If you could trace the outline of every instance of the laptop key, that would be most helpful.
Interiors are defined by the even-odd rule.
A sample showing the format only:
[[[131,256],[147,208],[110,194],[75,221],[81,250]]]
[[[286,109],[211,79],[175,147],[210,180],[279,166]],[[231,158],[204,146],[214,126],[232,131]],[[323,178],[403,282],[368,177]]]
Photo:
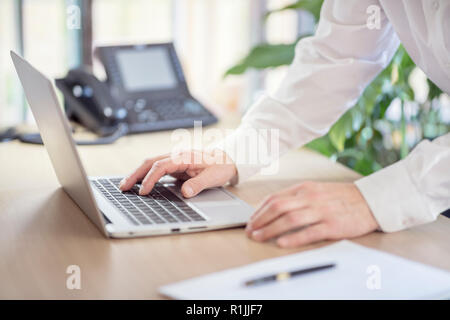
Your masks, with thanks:
[[[170,216],[170,217],[167,218],[167,222],[168,221],[172,223],[174,223],[178,221],[174,218]]]

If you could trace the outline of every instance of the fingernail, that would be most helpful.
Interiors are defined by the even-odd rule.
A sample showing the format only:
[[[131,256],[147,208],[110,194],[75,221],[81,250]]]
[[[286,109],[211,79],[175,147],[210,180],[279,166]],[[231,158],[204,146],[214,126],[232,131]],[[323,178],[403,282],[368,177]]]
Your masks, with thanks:
[[[118,189],[121,189],[125,183],[126,179],[125,178],[121,180],[118,187],[120,188]]]
[[[140,187],[139,191],[139,195],[144,195],[144,191],[143,187]]]
[[[260,230],[255,230],[257,231],[253,231],[252,234],[252,238],[257,239],[261,238],[262,234],[262,231]]]
[[[189,197],[193,195],[194,194],[193,190],[190,186],[186,186],[184,190],[185,195]]]

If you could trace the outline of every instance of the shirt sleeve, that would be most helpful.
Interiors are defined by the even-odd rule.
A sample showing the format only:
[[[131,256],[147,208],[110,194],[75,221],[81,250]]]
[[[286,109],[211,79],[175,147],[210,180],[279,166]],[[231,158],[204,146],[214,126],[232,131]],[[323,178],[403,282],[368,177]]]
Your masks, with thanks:
[[[450,132],[432,142],[425,140],[418,144],[406,158],[373,174],[356,181],[355,183],[368,203],[382,231],[389,232],[397,231],[417,225],[434,221],[440,213],[450,208]]]
[[[236,131],[214,146],[226,152],[237,166],[238,176],[233,179],[233,184],[243,181],[259,171],[290,149],[301,146],[327,133],[333,123],[337,121],[341,115],[355,104],[365,88],[376,75],[387,66],[399,45],[399,41],[377,0],[326,0],[322,6],[320,22],[314,36],[305,38],[298,42],[294,60],[278,89],[271,95],[265,95],[249,108]],[[367,25],[368,14],[366,9],[372,5],[377,5],[380,9],[380,28],[369,29]],[[249,143],[248,137],[257,137],[256,143]]]

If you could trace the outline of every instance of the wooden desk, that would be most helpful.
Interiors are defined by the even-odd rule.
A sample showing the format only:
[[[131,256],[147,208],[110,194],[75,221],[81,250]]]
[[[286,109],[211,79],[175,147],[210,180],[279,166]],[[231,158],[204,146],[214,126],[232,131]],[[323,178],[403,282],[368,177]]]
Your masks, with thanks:
[[[162,298],[157,292],[157,288],[164,284],[265,259],[309,249],[326,244],[322,243],[293,250],[279,249],[272,243],[261,244],[246,238],[242,228],[200,233],[121,240],[106,239],[59,187],[48,157],[43,147],[10,142],[0,145],[0,299],[52,299],[83,298],[118,299],[122,298],[145,299]],[[230,190],[254,206],[267,194],[303,180],[351,181],[359,177],[356,173],[317,154],[307,150],[290,152],[282,159],[279,174],[275,176],[258,176],[239,186]],[[353,240],[358,243],[442,268],[450,270],[450,220],[441,216],[436,222],[406,231],[390,234],[375,233]],[[126,174],[140,163],[143,158],[170,151],[170,133],[156,133],[125,137],[113,145],[78,148],[89,175]],[[81,290],[66,290],[66,268],[70,265],[78,265],[81,269]]]

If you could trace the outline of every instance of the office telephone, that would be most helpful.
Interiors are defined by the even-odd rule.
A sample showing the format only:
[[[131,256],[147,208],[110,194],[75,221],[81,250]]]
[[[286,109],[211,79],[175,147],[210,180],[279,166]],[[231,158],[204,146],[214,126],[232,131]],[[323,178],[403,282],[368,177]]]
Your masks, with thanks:
[[[109,143],[126,134],[133,133],[173,129],[185,127],[193,127],[195,121],[201,121],[203,126],[217,122],[217,118],[200,103],[191,96],[179,61],[172,43],[157,44],[108,46],[96,48],[95,53],[104,67],[108,79],[104,82],[100,81],[85,67],[70,70],[66,77],[56,80],[56,85],[64,96],[65,108],[68,118],[80,124],[99,135],[99,139],[91,142],[85,141],[77,141],[78,144],[100,144]],[[39,136],[28,137],[28,142],[37,143],[41,142]]]
[[[173,129],[183,127],[192,127],[195,121],[201,121],[204,126],[218,121],[214,115],[191,96],[179,61],[172,43],[159,44],[110,46],[98,47],[95,53],[104,67],[107,77],[106,84],[96,80],[94,76],[85,71],[75,70],[64,79],[57,80],[56,85],[63,93],[67,101],[66,107],[69,116],[80,122],[93,131],[103,136],[113,133],[120,123],[126,123],[129,133]],[[97,124],[89,118],[84,109],[92,110],[91,115],[98,119]]]

